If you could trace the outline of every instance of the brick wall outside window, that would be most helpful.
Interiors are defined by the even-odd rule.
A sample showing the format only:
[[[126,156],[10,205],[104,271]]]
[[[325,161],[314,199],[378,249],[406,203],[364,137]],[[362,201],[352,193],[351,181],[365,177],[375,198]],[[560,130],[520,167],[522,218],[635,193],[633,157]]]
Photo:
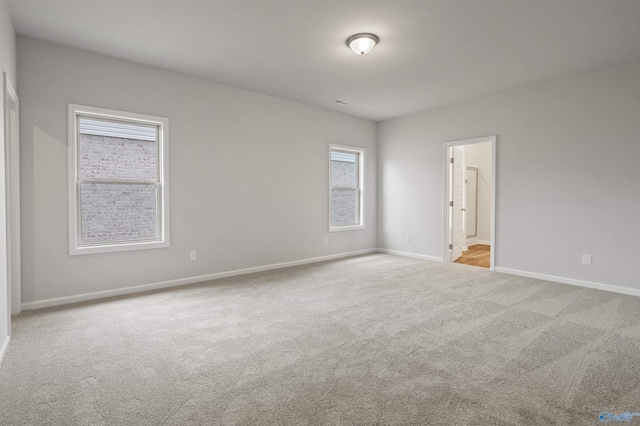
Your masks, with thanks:
[[[357,207],[358,191],[351,189],[331,189],[331,197],[330,222],[332,226],[346,226],[357,225]],[[358,162],[331,161],[331,187],[358,187]]]
[[[107,241],[125,241],[157,238],[157,184],[105,183],[82,183],[80,189],[81,225],[80,239],[82,243],[95,243]],[[80,176],[84,179],[99,178],[108,179],[157,180],[157,143],[153,141],[80,134]]]

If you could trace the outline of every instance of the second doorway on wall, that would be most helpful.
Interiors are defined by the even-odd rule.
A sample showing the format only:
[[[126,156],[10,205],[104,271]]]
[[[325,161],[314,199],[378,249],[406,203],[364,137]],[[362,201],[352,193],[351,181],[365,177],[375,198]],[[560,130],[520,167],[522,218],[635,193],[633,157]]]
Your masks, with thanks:
[[[447,198],[445,207],[447,211],[447,236],[445,257],[448,261],[493,269],[493,261],[495,248],[494,239],[494,192],[493,188],[494,170],[495,137],[490,137],[445,143],[447,163]]]

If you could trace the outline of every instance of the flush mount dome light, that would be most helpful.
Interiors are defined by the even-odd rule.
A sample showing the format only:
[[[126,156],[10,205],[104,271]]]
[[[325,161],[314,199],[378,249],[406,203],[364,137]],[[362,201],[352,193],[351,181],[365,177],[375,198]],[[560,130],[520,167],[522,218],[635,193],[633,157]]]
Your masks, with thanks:
[[[371,51],[379,41],[379,39],[376,35],[369,33],[360,33],[352,36],[347,39],[346,43],[349,48],[356,54],[363,55]]]

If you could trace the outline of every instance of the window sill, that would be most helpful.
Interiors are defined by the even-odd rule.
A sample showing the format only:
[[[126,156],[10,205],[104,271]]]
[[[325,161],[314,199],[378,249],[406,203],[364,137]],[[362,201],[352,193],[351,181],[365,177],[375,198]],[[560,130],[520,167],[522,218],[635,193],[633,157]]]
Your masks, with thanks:
[[[91,254],[106,253],[139,250],[144,250],[170,247],[170,244],[168,240],[162,241],[153,241],[135,242],[116,244],[97,245],[77,246],[73,246],[69,247],[69,256]]]
[[[327,232],[340,232],[345,231],[358,230],[365,229],[365,225],[354,225],[350,226],[332,227],[329,227],[329,231]]]

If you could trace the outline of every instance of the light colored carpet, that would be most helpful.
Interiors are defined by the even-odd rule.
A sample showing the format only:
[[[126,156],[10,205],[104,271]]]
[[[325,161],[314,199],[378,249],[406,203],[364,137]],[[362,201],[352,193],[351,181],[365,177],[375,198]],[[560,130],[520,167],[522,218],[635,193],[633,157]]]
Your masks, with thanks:
[[[416,424],[496,425],[599,424],[598,413],[605,410],[615,413],[640,411],[640,298],[506,275],[464,265],[435,263],[381,254],[376,254],[225,279],[167,291],[25,313],[14,317],[14,336],[0,373],[0,424],[175,425],[200,424],[287,425]]]

